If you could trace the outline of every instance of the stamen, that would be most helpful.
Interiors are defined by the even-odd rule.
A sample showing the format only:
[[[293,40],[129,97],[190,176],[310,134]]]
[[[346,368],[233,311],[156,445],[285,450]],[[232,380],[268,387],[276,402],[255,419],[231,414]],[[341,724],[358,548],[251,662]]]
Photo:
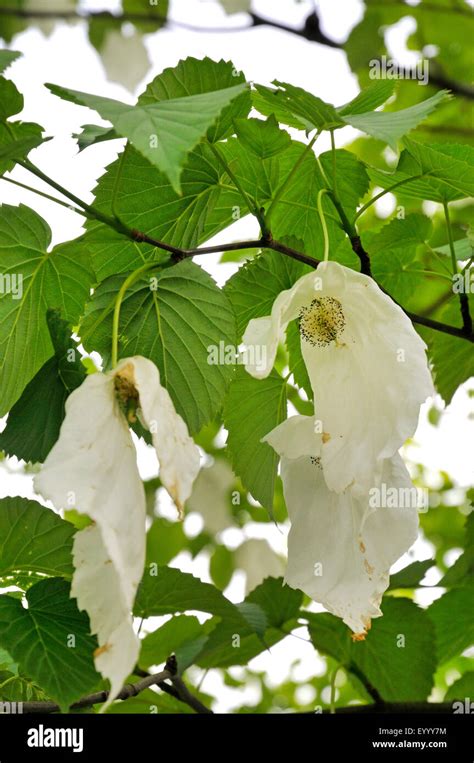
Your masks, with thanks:
[[[128,372],[128,366],[123,369],[124,373],[116,374],[114,378],[114,384],[117,398],[122,411],[130,424],[136,423],[136,411],[139,406],[139,395],[131,375]]]
[[[338,339],[344,330],[345,324],[345,320],[341,304],[335,297],[323,297],[315,298],[308,307],[303,307],[300,312],[299,319],[299,327],[302,338],[314,346],[324,347],[328,345],[334,340],[338,345]]]

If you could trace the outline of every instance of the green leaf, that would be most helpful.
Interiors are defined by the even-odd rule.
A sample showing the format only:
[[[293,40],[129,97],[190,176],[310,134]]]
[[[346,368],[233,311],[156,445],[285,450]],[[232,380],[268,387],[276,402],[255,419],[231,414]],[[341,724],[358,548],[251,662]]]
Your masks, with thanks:
[[[109,714],[135,714],[148,715],[152,713],[166,716],[170,714],[194,714],[195,711],[190,707],[176,698],[167,694],[147,689],[138,695],[123,702],[119,701],[111,704],[106,712]],[[170,723],[164,718],[165,722]]]
[[[373,274],[375,279],[397,300],[406,306],[418,291],[424,287],[425,275],[419,271],[423,269],[419,262],[414,263],[419,248],[430,238],[432,230],[431,220],[422,214],[415,213],[407,215],[405,219],[394,218],[378,232],[367,231],[362,234],[362,242],[366,251],[370,254]]]
[[[184,248],[193,248],[231,224],[233,211],[237,206],[245,215],[240,194],[236,191],[225,186],[226,173],[216,161],[209,146],[202,144],[189,154],[181,177],[182,196],[177,194],[164,174],[128,145],[120,159],[112,163],[99,182],[95,192],[96,197],[95,206],[106,215],[116,214],[130,228],[145,231],[154,238]],[[86,223],[88,233],[81,240],[91,253],[91,257],[99,282],[111,275],[136,269],[147,259],[153,256],[153,247],[136,243],[126,239],[102,224],[94,221]],[[115,208],[111,203],[115,198]]]
[[[465,673],[449,687],[444,698],[445,702],[457,700],[464,701],[466,697],[471,702],[474,695],[474,671],[469,671]]]
[[[61,425],[65,415],[65,402],[70,393],[81,384],[86,375],[85,369],[80,360],[80,355],[75,343],[71,338],[71,330],[66,322],[61,320],[57,312],[50,309],[47,314],[48,326],[55,351],[55,355],[47,361],[28,384],[19,399],[12,408],[9,414],[6,427],[0,435],[0,448],[7,454],[32,462],[43,462],[58,438]]]
[[[302,88],[276,80],[272,83],[279,89],[274,89],[259,85],[255,85],[256,91],[253,100],[254,106],[263,114],[267,116],[274,114],[277,120],[290,126],[309,131],[314,129],[321,130],[329,129],[341,125],[342,121],[334,106],[325,102]]]
[[[291,139],[286,131],[280,129],[274,116],[272,114],[266,121],[258,119],[238,119],[234,120],[237,136],[245,149],[261,159],[265,159],[278,154],[287,149],[291,143]]]
[[[146,21],[135,19],[133,23],[135,27],[145,33],[151,33],[163,27],[166,23],[169,7],[169,0],[162,0],[158,3],[150,4],[144,9],[142,0],[122,0],[122,8],[124,14],[148,16]]]
[[[7,671],[13,674],[17,674],[18,670],[18,666],[12,658],[10,654],[4,649],[0,647],[0,671]]]
[[[321,154],[319,158],[331,185],[333,189],[333,161],[335,157],[336,171],[337,195],[346,213],[351,220],[354,216],[359,201],[365,196],[369,188],[370,181],[364,164],[352,153],[343,149],[339,149],[334,152],[330,151]]]
[[[314,153],[311,151],[306,154],[291,181],[287,186],[271,214],[271,226],[274,237],[279,240],[296,237],[303,242],[303,253],[321,260],[324,249],[324,237],[318,210],[318,196],[321,189],[326,187],[326,182],[323,178]],[[342,228],[339,214],[326,193],[322,199],[322,207],[326,220],[330,251],[334,251],[347,238]],[[293,143],[290,150],[281,155],[281,163],[285,159],[291,169],[304,151],[302,144]],[[288,172],[284,172],[283,177],[287,177]]]
[[[459,338],[454,337],[436,331],[433,335],[429,344],[430,348],[430,356],[433,364],[436,388],[448,406],[459,385],[474,375],[474,353],[471,343]],[[440,315],[439,320],[450,325],[461,327],[460,304],[455,294]],[[469,301],[471,315],[474,315],[474,301],[471,297]]]
[[[315,648],[334,657],[350,672],[354,673],[364,684],[374,686],[384,701],[423,701],[430,694],[436,662],[433,646],[434,636],[433,628],[426,612],[407,599],[386,597],[382,605],[383,617],[373,619],[371,628],[364,641],[352,642],[349,630],[340,619],[328,614],[303,613],[308,618],[310,635]]]
[[[146,573],[140,585],[135,604],[135,614],[140,617],[149,617],[195,610],[209,613],[223,618],[235,627],[249,627],[248,623],[237,607],[233,604],[215,587],[198,579],[192,575],[170,567],[159,567],[156,575]]]
[[[63,318],[74,326],[83,310],[83,306],[88,296],[93,277],[89,267],[88,253],[73,246],[61,245],[48,252],[51,233],[46,223],[32,210],[22,205],[18,207],[2,205],[0,209],[0,246],[2,250],[2,268],[5,287],[0,295],[0,392],[1,396],[0,415],[5,414],[16,401],[27,384],[54,352],[46,320],[46,313],[49,308],[60,309]]]
[[[267,250],[246,263],[226,282],[224,290],[233,307],[237,322],[238,335],[241,339],[249,321],[253,318],[269,315],[274,301],[280,292],[291,287],[304,273],[309,272],[310,268],[277,252]],[[288,240],[284,242],[298,249],[298,240]]]
[[[217,119],[225,107],[235,98],[244,92],[247,83],[241,83],[230,87],[167,100],[162,100],[144,105],[131,106],[112,99],[67,89],[54,85],[46,85],[52,93],[64,99],[97,111],[101,117],[111,122],[117,134],[129,140],[140,153],[167,175],[175,191],[180,192],[180,175],[186,156],[199,142]]]
[[[423,579],[428,569],[430,569],[435,564],[435,560],[430,559],[426,560],[420,561],[415,561],[390,577],[390,581],[389,590],[394,590],[406,588],[410,589],[419,587],[422,579]]]
[[[35,123],[11,122],[6,120],[22,110],[24,104],[23,97],[19,92],[13,82],[0,76],[0,175],[12,169],[16,160],[25,158],[30,150],[44,142],[41,126]]]
[[[341,620],[328,613],[315,614],[302,611],[300,615],[308,620],[308,628],[312,643],[317,650],[323,654],[331,656],[344,666],[348,667],[352,661],[352,645],[350,631]]]
[[[268,443],[262,443],[261,439],[286,418],[286,383],[275,370],[266,379],[258,380],[247,374],[244,368],[240,367],[230,387],[224,409],[224,425],[228,431],[227,447],[234,472],[241,478],[244,485],[261,504],[272,512],[273,500],[278,463],[278,456]]]
[[[251,592],[244,602],[239,605],[240,609],[252,606],[257,607],[257,617],[263,627],[261,638],[248,630],[237,630],[225,620],[216,624],[196,661],[201,667],[225,667],[230,665],[247,664],[249,660],[279,641],[295,626],[295,619],[302,601],[302,594],[284,585],[281,578],[268,578]]]
[[[461,588],[452,589],[438,599],[428,608],[427,612],[435,627],[438,659],[440,664],[463,652],[467,648],[471,646],[474,641],[474,609],[472,605],[474,589],[472,585]]]
[[[22,111],[24,103],[23,97],[16,87],[14,83],[10,80],[0,77],[0,119],[5,120],[9,117]]]
[[[301,337],[298,325],[298,321],[294,320],[289,323],[286,334],[286,341],[289,358],[289,367],[294,377],[296,384],[306,392],[309,400],[313,400],[313,392],[310,380],[302,354],[301,347]]]
[[[200,59],[189,57],[184,60],[180,61],[176,67],[166,69],[151,82],[138,100],[138,104],[144,106],[158,102],[215,92],[240,85],[245,85],[246,80],[243,73],[237,71],[232,62],[220,61],[216,62],[207,57]],[[215,123],[207,130],[207,139],[212,143],[228,137],[233,133],[233,120],[247,117],[251,104],[249,91],[246,89],[223,109]]]
[[[0,73],[2,73],[18,58],[23,54],[21,52],[4,49],[0,50]]]
[[[7,585],[19,577],[33,574],[70,577],[73,571],[72,560],[72,543],[75,527],[64,520],[53,511],[33,501],[18,497],[8,497],[0,500],[0,579]]]
[[[385,189],[389,188],[396,184],[400,184],[395,192],[405,197],[426,200],[430,200],[442,203],[457,200],[472,195],[473,185],[470,179],[473,174],[474,162],[474,148],[466,144],[431,144],[431,147],[404,140],[410,147],[410,151],[406,150],[401,153],[397,169],[393,172],[388,172],[371,167],[367,169],[373,182]]]
[[[404,143],[408,152],[418,163],[423,171],[438,181],[438,185],[447,185],[447,194],[451,190],[464,196],[474,196],[474,147],[463,144],[440,144],[432,143],[428,145],[405,139]],[[445,196],[446,200],[449,200],[449,196]]]
[[[400,250],[405,253],[406,260],[413,259],[419,246],[423,244],[430,238],[432,231],[432,224],[429,218],[420,213],[412,213],[402,219],[394,218],[377,232],[365,232],[362,237],[364,245],[370,248],[371,257],[382,254],[387,251]]]
[[[158,565],[166,565],[183,549],[186,544],[187,539],[183,529],[183,523],[178,521],[173,522],[161,517],[155,518],[147,534],[146,553],[146,559],[147,565],[154,563]]]
[[[105,141],[116,139],[119,137],[112,128],[104,127],[91,124],[86,124],[81,127],[81,132],[73,134],[72,137],[77,140],[79,151],[80,152],[89,147],[98,143]]]
[[[139,663],[140,667],[146,669],[153,665],[159,665],[167,660],[172,653],[176,654],[179,667],[180,662],[178,656],[179,650],[182,645],[197,638],[202,635],[203,629],[197,617],[193,616],[180,615],[172,618],[163,625],[153,632],[148,634],[142,641]]]
[[[42,137],[42,128],[38,124],[17,122],[11,123],[0,123],[0,174],[10,171],[13,167],[16,161],[25,158],[32,149],[49,140]]]
[[[340,116],[361,114],[374,110],[385,103],[393,94],[395,89],[395,84],[394,80],[382,79],[372,83],[363,89],[356,97],[346,104],[337,109]]]
[[[469,259],[474,256],[474,245],[472,239],[468,237],[454,241],[455,256],[458,261],[464,261]],[[451,250],[450,243],[442,246],[436,246],[434,250],[448,257],[451,257]]]
[[[71,599],[69,585],[61,579],[52,579],[39,582],[30,588],[26,595],[29,608],[24,609],[21,602],[8,595],[0,596],[0,642],[18,662],[22,673],[30,678],[37,684],[65,711],[75,701],[95,688],[99,680],[93,664],[93,652],[98,643],[89,635],[89,622],[86,615],[78,611],[75,601]],[[68,645],[72,642],[74,636],[74,647]]]
[[[40,701],[48,701],[46,693],[32,682],[20,676],[12,674],[8,674],[4,681],[5,674],[0,680],[0,698],[2,701],[17,702]]]
[[[248,595],[246,601],[251,603],[258,604],[264,612],[267,618],[268,625],[278,628],[288,621],[297,617],[303,598],[301,591],[293,589],[286,585],[282,578],[276,578],[268,577]]]
[[[441,587],[449,587],[471,583],[474,581],[474,511],[471,511],[466,520],[465,531],[464,552],[448,570],[439,583]]]
[[[259,604],[252,602],[247,598],[246,600],[238,604],[237,607],[242,614],[243,615],[253,631],[261,638],[263,637],[267,626],[267,618],[265,613]]]
[[[215,667],[228,667],[234,665],[248,665],[249,661],[283,639],[287,635],[280,629],[271,627],[266,629],[263,638],[254,633],[251,633],[249,628],[237,628],[226,621],[217,624],[210,633],[201,651],[195,658],[195,663],[201,667],[207,669]]]
[[[216,545],[210,559],[210,576],[215,586],[221,590],[224,590],[230,582],[233,575],[234,569],[233,553],[226,547],[222,545]]]
[[[168,389],[177,410],[184,418],[191,432],[196,432],[218,412],[222,405],[225,392],[233,374],[233,365],[210,361],[212,348],[235,346],[235,321],[231,306],[222,290],[218,288],[210,276],[197,265],[188,260],[152,275],[151,279],[143,279],[128,290],[121,306],[119,356],[142,355],[151,359],[159,367],[162,384]],[[113,306],[117,290],[123,279],[112,277],[103,282],[96,290],[80,329],[81,337],[88,348],[98,350],[104,357],[109,358]]]
[[[344,114],[344,122],[386,143],[396,151],[399,139],[414,128],[421,122],[439,105],[450,97],[448,91],[442,90],[430,98],[400,111],[390,112],[371,111],[367,113]]]

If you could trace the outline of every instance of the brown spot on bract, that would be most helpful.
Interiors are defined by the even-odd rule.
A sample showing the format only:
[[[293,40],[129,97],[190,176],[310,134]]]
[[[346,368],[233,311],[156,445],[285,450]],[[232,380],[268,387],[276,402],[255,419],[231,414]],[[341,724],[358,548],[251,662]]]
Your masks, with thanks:
[[[359,539],[359,545],[360,551],[364,554],[366,550],[366,548],[362,540],[363,539]]]
[[[373,566],[370,565],[366,558],[364,558],[364,567],[366,571],[369,576],[372,576],[374,570]]]
[[[107,652],[112,648],[111,644],[106,643],[105,645],[96,649],[93,654],[94,658],[98,657],[102,654]]]
[[[322,440],[323,444],[327,443],[331,438],[331,436],[329,433],[323,432],[322,435]]]
[[[178,489],[176,483],[174,483],[166,488],[169,494],[176,506],[178,511],[178,516],[179,520],[184,520],[184,508],[178,497]]]
[[[353,633],[351,637],[351,638],[353,642],[357,642],[364,641],[367,635],[366,631],[362,631],[364,632],[357,633]]]

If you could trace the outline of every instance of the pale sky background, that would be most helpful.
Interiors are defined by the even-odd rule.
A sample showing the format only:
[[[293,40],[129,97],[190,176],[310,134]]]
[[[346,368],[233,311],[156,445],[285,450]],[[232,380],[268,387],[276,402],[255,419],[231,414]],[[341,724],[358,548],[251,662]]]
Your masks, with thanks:
[[[99,56],[88,42],[84,24],[59,23],[50,37],[33,28],[16,37],[11,47],[25,54],[7,70],[6,76],[12,79],[26,98],[22,120],[39,122],[54,139],[29,154],[32,161],[60,183],[87,202],[94,200],[90,191],[108,163],[114,159],[122,143],[118,141],[100,144],[77,155],[77,144],[70,136],[86,123],[106,124],[92,111],[59,100],[42,86],[46,81],[131,102],[154,76],[188,56],[230,59],[251,80],[266,84],[277,78],[302,87],[339,106],[358,93],[358,86],[343,53],[264,26],[244,33],[197,34],[174,27],[144,38],[152,67],[133,92],[107,80]],[[414,442],[404,453],[431,469],[435,487],[437,469],[447,470],[456,485],[462,488],[472,485],[474,441],[474,398],[468,398],[468,390],[474,388],[473,379],[458,391],[436,429],[427,422],[428,403],[423,408]],[[311,645],[290,636],[249,663],[252,668],[265,671],[269,685],[276,685],[290,674],[297,681],[324,672],[323,665]],[[0,180],[0,202],[29,205],[45,218],[53,230],[53,243],[76,237],[82,232],[83,217]],[[245,15],[226,16],[215,0],[171,0],[170,17],[198,25],[217,26],[246,23]],[[319,0],[318,5],[323,32],[341,42],[363,15],[360,0]],[[286,528],[252,523],[244,531],[234,528],[224,531],[220,539],[233,549],[246,538],[265,537],[277,553],[286,554]],[[255,703],[258,699],[257,686],[249,685],[245,691],[224,687],[216,670],[208,673],[201,688],[218,696],[217,711],[226,712],[245,701]],[[296,5],[292,0],[255,0],[254,11],[299,26],[316,4],[307,0]],[[32,475],[24,475],[16,459],[10,459],[0,469],[0,497],[14,495],[33,496]],[[387,39],[391,56],[406,66],[416,63],[419,53],[407,50],[405,43],[416,22],[408,16],[392,29]],[[207,558],[203,553],[192,562],[188,553],[179,555],[173,564],[208,581]],[[253,236],[257,231],[253,220],[243,220],[215,238],[214,243]],[[236,270],[233,264],[217,266],[218,256],[201,257],[200,262],[221,284]],[[399,569],[414,559],[431,558],[431,545],[420,538],[411,550],[393,569]],[[156,457],[141,445],[139,463],[143,478],[157,475]],[[124,68],[124,76],[130,76],[135,57],[132,38],[115,58]],[[245,574],[237,571],[225,593],[233,601],[244,598]],[[19,167],[10,176],[31,185],[55,193]],[[91,0],[81,5],[90,10],[117,9],[116,2]],[[203,522],[196,513],[186,517],[186,530],[195,535]],[[338,147],[350,141],[358,133],[350,127],[336,133]],[[417,601],[426,604],[443,592],[438,589],[417,592]],[[385,217],[394,210],[389,195],[378,208]],[[318,141],[318,152],[329,149],[329,138],[323,135]],[[68,0],[46,0],[42,7],[57,8]],[[311,688],[302,688],[301,700],[311,699]],[[164,501],[159,508],[165,516],[174,516]],[[439,576],[434,571],[426,583],[435,584]],[[296,634],[308,638],[304,628]],[[154,619],[153,627],[167,618]],[[240,668],[231,669],[238,677]],[[453,503],[459,493],[453,490]]]

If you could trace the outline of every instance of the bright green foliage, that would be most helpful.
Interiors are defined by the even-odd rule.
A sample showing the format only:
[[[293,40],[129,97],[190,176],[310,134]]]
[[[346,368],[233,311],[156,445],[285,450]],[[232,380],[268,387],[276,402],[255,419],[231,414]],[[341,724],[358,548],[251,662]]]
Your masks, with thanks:
[[[227,443],[234,471],[241,476],[244,485],[252,494],[254,498],[271,511],[278,463],[278,458],[274,450],[266,443],[262,443],[261,439],[286,418],[286,396],[285,383],[275,370],[265,380],[256,380],[240,368],[230,388],[224,412],[224,423],[229,432]]]
[[[428,609],[428,613],[435,627],[437,646],[437,655],[439,663],[441,664],[471,646],[474,641],[474,611],[472,606],[473,594],[472,580],[471,585],[461,588],[454,588],[435,601]],[[453,612],[457,613],[454,617]]]
[[[474,373],[474,353],[471,344],[463,342],[446,334],[440,334],[432,337],[430,345],[430,352],[433,363],[436,386],[446,403],[449,403],[460,384],[470,378]],[[459,304],[456,298],[452,297],[450,301],[441,312],[440,318],[453,325],[461,326]],[[471,315],[474,311],[474,301],[472,297],[468,300],[471,307]]]
[[[128,139],[139,152],[167,175],[176,191],[180,192],[180,173],[186,154],[197,145],[200,140],[213,125],[232,100],[243,93],[246,83],[234,84],[210,91],[200,90],[195,94],[163,99],[155,96],[155,100],[144,105],[131,106],[112,99],[67,89],[54,85],[49,85],[49,89],[56,95],[79,105],[86,106],[98,112],[101,117],[111,122],[117,134]],[[197,90],[195,79],[199,77],[199,70],[203,67],[198,67],[198,71],[190,76],[190,90]],[[187,67],[191,67],[193,59],[189,59]]]
[[[51,576],[62,576],[69,578],[73,571],[71,554],[72,548],[72,540],[75,530],[73,525],[65,521],[49,509],[33,501],[17,497],[0,499],[0,579],[4,585],[30,585],[39,574]],[[25,545],[25,538],[30,540]]]
[[[7,594],[0,597],[0,644],[9,651],[13,658],[18,661],[21,671],[45,690],[50,697],[60,705],[63,711],[78,697],[94,689],[100,679],[93,666],[92,655],[96,643],[89,633],[89,623],[86,615],[78,611],[74,600],[69,597],[69,585],[61,579],[56,578],[36,583],[27,593],[28,609],[24,608],[20,601]],[[75,639],[74,649],[67,645],[72,634]]]
[[[7,455],[14,455],[27,461],[35,462],[44,461],[50,450],[58,438],[61,424],[65,415],[65,403],[69,394],[81,384],[86,374],[85,368],[80,361],[79,351],[71,338],[71,330],[67,323],[59,318],[57,311],[51,310],[47,314],[48,325],[55,353],[42,367],[25,388],[20,398],[11,409],[6,427],[0,435],[0,447]]]
[[[196,432],[216,414],[221,407],[224,394],[233,374],[233,365],[208,362],[212,349],[235,344],[235,329],[233,312],[226,297],[209,275],[193,262],[185,261],[172,268],[158,270],[148,278],[143,279],[128,291],[122,305],[121,318],[120,351],[121,356],[143,355],[153,360],[160,370],[162,384],[167,387],[178,411],[184,418],[192,432]],[[98,350],[108,358],[114,298],[122,278],[109,278],[100,285],[88,307],[81,329],[87,348]]]
[[[413,562],[395,574],[391,576],[389,590],[396,590],[402,588],[415,588],[419,586],[426,573],[433,565],[433,560],[428,559],[423,561],[417,561]]]
[[[217,669],[226,686],[238,690],[256,682],[261,698],[236,708],[241,713],[326,709],[330,677],[339,666],[335,704],[426,701],[429,696],[451,702],[472,695],[472,665],[465,653],[474,639],[472,596],[474,547],[471,493],[460,490],[452,476],[440,471],[436,491],[439,505],[420,515],[421,531],[434,550],[395,573],[364,641],[353,641],[345,623],[328,613],[314,613],[306,596],[283,583],[270,541],[257,544],[261,558],[245,562],[255,529],[287,533],[286,512],[277,453],[261,439],[290,414],[314,415],[313,392],[303,358],[296,319],[281,337],[274,368],[266,379],[256,380],[245,371],[240,343],[250,320],[270,315],[276,298],[323,259],[327,235],[329,258],[359,271],[358,236],[370,259],[373,277],[405,310],[461,330],[460,300],[453,281],[450,238],[442,208],[423,203],[449,204],[455,258],[466,294],[472,292],[473,160],[468,97],[447,97],[443,82],[430,81],[427,88],[405,81],[371,78],[369,60],[386,54],[384,32],[407,14],[404,4],[366,3],[365,14],[343,46],[362,89],[349,103],[338,107],[299,87],[276,79],[271,87],[248,82],[230,61],[188,57],[154,77],[134,104],[50,85],[59,98],[94,110],[112,126],[84,125],[75,137],[80,151],[113,140],[118,154],[98,179],[90,207],[75,199],[84,210],[84,234],[52,248],[50,227],[36,212],[25,206],[0,206],[0,416],[9,415],[0,434],[0,450],[28,462],[43,462],[58,438],[68,398],[95,369],[91,360],[81,361],[82,349],[100,354],[104,371],[110,371],[114,312],[120,288],[139,268],[151,266],[124,292],[118,324],[118,358],[140,354],[154,362],[178,412],[201,449],[205,473],[185,508],[186,522],[170,519],[158,464],[145,483],[147,518],[146,563],[133,610],[142,645],[136,674],[162,666],[172,653],[193,694],[210,706],[213,700],[197,687],[207,669]],[[37,502],[18,497],[0,499],[0,585],[10,588],[0,595],[0,701],[54,700],[64,710],[88,693],[105,687],[92,663],[97,644],[87,619],[70,596],[73,535],[91,521],[72,510],[62,516]],[[409,42],[417,51],[436,44],[444,78],[459,78],[461,92],[469,85],[469,21],[461,11],[448,11],[440,1],[436,12],[423,2],[409,8],[418,25]],[[415,324],[426,342],[438,392],[448,404],[460,385],[474,375],[474,353],[470,339]],[[45,141],[41,125],[17,121],[25,102],[13,82],[0,77],[0,173],[8,172]],[[259,664],[282,639],[297,664],[306,629],[319,656],[318,673],[304,681],[317,692],[314,702],[301,700],[293,673],[276,690]],[[190,706],[156,688],[112,707],[110,713],[191,713]],[[87,20],[89,39],[105,60],[112,40],[125,42],[121,21],[108,12]],[[128,25],[128,40],[143,46],[142,38],[166,25],[167,1]],[[447,590],[427,608],[412,602],[415,589],[426,592],[425,576]],[[213,244],[218,233],[223,277],[208,274],[209,258],[195,249]],[[7,41],[31,22],[0,13],[0,35]],[[330,131],[341,146],[347,124],[364,133],[353,144],[328,151]],[[393,193],[394,206],[387,218],[371,200],[383,190]],[[411,464],[416,486],[426,487],[429,465]],[[221,0],[226,12],[250,11],[248,0]],[[122,11],[135,16],[144,10],[140,0],[123,0]],[[232,225],[253,216],[247,242]],[[435,400],[429,420],[435,427],[445,414]],[[19,55],[1,50],[0,73]],[[248,594],[237,604],[233,593],[245,577]],[[150,437],[137,420],[133,431],[149,443]],[[199,565],[199,577],[180,570],[190,563]],[[51,192],[71,199],[70,191],[55,184]],[[463,551],[449,567],[452,549]],[[295,252],[313,260],[305,264],[293,256]],[[451,686],[451,670],[461,675]],[[463,16],[455,31],[453,15]]]
[[[92,280],[87,252],[61,245],[48,252],[51,234],[49,227],[36,213],[24,206],[14,207],[3,205],[0,209],[0,245],[2,249],[2,264],[4,276],[9,275],[14,288],[0,293],[0,413],[5,413],[18,398],[25,386],[54,352],[47,324],[46,315],[48,309],[60,309],[62,318],[73,324],[77,321],[84,307]]]
[[[369,634],[364,641],[352,642],[348,630],[340,620],[328,614],[308,615],[310,633],[315,648],[332,656],[367,686],[372,685],[385,701],[412,701],[426,699],[431,689],[436,660],[432,647],[434,636],[433,628],[427,614],[407,599],[392,599],[387,597],[382,607],[383,617],[374,620]]]
[[[24,159],[31,150],[44,142],[40,125],[33,123],[24,123],[20,121],[12,122],[6,120],[22,111],[24,103],[23,98],[12,81],[0,76],[0,175],[12,169],[16,160]],[[8,53],[11,51],[1,51],[1,53]]]

